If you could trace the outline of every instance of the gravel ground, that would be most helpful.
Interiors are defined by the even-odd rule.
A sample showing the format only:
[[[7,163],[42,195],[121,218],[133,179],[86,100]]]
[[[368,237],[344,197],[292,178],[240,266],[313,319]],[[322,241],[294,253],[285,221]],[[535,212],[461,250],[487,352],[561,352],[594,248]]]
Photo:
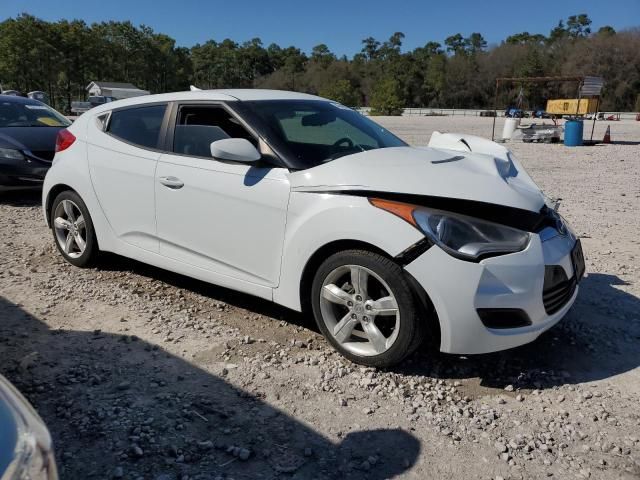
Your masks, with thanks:
[[[453,478],[511,479],[536,478],[591,478],[630,479],[640,477],[640,270],[638,233],[640,229],[640,122],[611,122],[615,144],[571,149],[560,145],[510,144],[511,148],[550,196],[563,198],[561,210],[581,236],[588,268],[576,305],[562,323],[528,346],[495,354],[469,357],[437,354],[426,347],[400,367],[385,371],[355,366],[334,353],[320,337],[309,318],[262,301],[111,255],[105,256],[97,269],[80,270],[61,261],[40,214],[38,192],[0,192],[0,372],[14,382],[35,406],[53,433],[61,479],[112,478],[158,480],[280,478],[312,479]],[[461,131],[490,137],[491,119],[461,117],[379,118],[380,122],[413,144],[426,144],[432,130]],[[595,138],[601,137],[607,122],[598,122]]]

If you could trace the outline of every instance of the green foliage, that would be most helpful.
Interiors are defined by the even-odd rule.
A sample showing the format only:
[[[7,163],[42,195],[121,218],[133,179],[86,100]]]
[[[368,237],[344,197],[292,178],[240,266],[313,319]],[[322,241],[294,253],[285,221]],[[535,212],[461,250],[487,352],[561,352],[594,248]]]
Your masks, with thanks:
[[[543,44],[546,38],[540,34],[531,34],[526,31],[521,33],[520,33],[509,36],[505,41],[505,43],[513,45],[541,44]]]
[[[446,82],[446,57],[441,53],[431,56],[428,64],[424,78],[423,86],[424,98],[423,104],[427,106],[437,106],[442,103],[442,99]]]
[[[362,41],[363,47],[361,51],[362,55],[368,60],[372,60],[377,59],[380,45],[380,42],[376,40],[372,37],[368,37]]]
[[[606,36],[611,36],[616,34],[616,30],[612,27],[608,25],[602,27],[598,30],[597,35]]]
[[[326,44],[320,44],[313,47],[311,57],[311,61],[321,65],[326,69],[330,64],[336,60],[335,56],[329,49]]]
[[[357,91],[349,81],[345,79],[340,79],[319,91],[320,96],[333,100],[344,105],[354,107],[360,105],[360,100]]]
[[[485,50],[487,46],[487,42],[481,34],[476,32],[471,34],[466,43],[467,43],[469,52],[472,54]]]
[[[400,50],[402,45],[402,41],[405,36],[402,32],[395,32],[389,39],[389,40],[383,43],[378,52],[378,56],[383,60],[391,59],[400,55]]]
[[[81,21],[46,22],[30,15],[23,15],[0,22],[0,81],[5,89],[46,91],[56,107],[65,111],[72,100],[85,99],[87,85],[93,80],[130,82],[153,93],[187,90],[190,83],[202,88],[246,88],[257,87],[296,90],[325,96],[350,106],[372,106],[382,113],[395,113],[404,107],[486,108],[492,106],[496,77],[602,74],[606,83],[602,101],[602,110],[632,110],[635,106],[640,83],[640,30],[617,31],[606,25],[591,35],[591,19],[583,13],[562,20],[547,34],[523,32],[509,36],[499,45],[488,49],[486,40],[477,31],[466,37],[459,32],[448,37],[443,44],[431,41],[410,51],[403,51],[404,33],[395,31],[385,42],[369,37],[362,40],[362,50],[350,59],[336,57],[325,44],[315,45],[309,56],[294,46],[264,45],[258,37],[242,43],[228,39],[207,41],[189,48],[178,47],[173,39],[144,25],[135,26],[129,22],[103,22],[89,25]],[[575,85],[523,85],[527,108],[543,106],[546,99],[575,95]],[[501,104],[512,103],[521,86],[504,89]]]
[[[447,52],[457,55],[474,55],[485,50],[487,46],[487,42],[480,33],[474,32],[468,38],[463,37],[460,33],[450,36],[445,39],[445,44],[447,47]]]
[[[445,39],[445,44],[447,47],[447,51],[454,54],[461,54],[465,52],[467,44],[467,42],[461,34],[457,32],[457,34],[450,36]]]
[[[68,112],[71,100],[84,99],[86,95],[85,87],[93,80],[132,82],[141,88],[157,92],[187,89],[192,71],[192,64],[188,49],[176,47],[174,40],[145,26],[135,27],[129,22],[112,22],[88,25],[81,21],[61,21],[54,23],[45,22],[29,15],[22,15],[0,22],[0,78],[4,88],[11,88],[26,92],[38,89],[47,92],[54,106]]]
[[[401,114],[404,105],[399,95],[399,84],[394,78],[385,78],[378,82],[373,91],[371,97],[370,105],[371,107],[371,115],[384,115],[388,116]]]
[[[569,17],[567,21],[567,30],[569,34],[572,38],[584,37],[588,36],[591,32],[590,26],[592,22],[586,14],[580,14],[578,15],[574,15]]]

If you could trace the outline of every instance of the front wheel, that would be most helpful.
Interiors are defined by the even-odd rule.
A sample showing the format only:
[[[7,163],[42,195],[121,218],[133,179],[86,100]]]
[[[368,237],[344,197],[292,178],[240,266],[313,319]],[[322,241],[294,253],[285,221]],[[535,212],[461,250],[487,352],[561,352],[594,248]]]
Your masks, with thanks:
[[[348,250],[331,256],[320,265],[314,279],[312,287],[312,307],[319,329],[336,350],[353,362],[369,366],[386,367],[399,363],[420,345],[423,326],[420,322],[417,305],[411,288],[399,266],[389,259],[376,253],[362,250]]]
[[[87,267],[94,263],[98,254],[98,246],[92,221],[86,206],[78,194],[72,191],[64,191],[54,199],[51,211],[51,227],[57,248],[67,262],[79,267]]]

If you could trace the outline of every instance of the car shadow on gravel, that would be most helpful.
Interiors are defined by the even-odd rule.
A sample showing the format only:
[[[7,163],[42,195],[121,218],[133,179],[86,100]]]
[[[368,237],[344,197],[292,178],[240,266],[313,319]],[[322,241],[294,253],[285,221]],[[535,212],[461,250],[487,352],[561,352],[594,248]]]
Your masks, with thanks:
[[[227,381],[136,337],[95,331],[50,330],[46,324],[0,296],[0,371],[26,395],[48,425],[54,440],[61,478],[144,478],[153,479],[274,478],[283,473],[293,474],[295,478],[331,478],[377,479],[390,478],[409,469],[419,457],[420,443],[412,434],[399,429],[359,431],[347,434],[336,444],[296,419],[267,404],[259,391],[245,392]]]
[[[492,354],[461,356],[441,353],[432,345],[426,344],[416,354],[390,370],[396,373],[454,380],[478,379],[482,387],[503,389],[511,384],[516,389],[547,389],[555,386],[600,380],[640,367],[640,356],[637,352],[637,344],[640,337],[640,299],[616,287],[626,283],[615,275],[591,273],[581,283],[578,299],[566,317],[557,325],[528,345]],[[240,308],[309,329],[317,333],[317,327],[310,317],[256,297],[217,286],[114,255],[106,255],[101,269],[128,271],[164,282]]]
[[[309,317],[295,311],[261,298],[202,281],[186,276],[159,268],[124,257],[110,253],[103,253],[98,266],[99,270],[116,271],[128,271],[147,278],[161,281],[177,288],[185,289],[202,296],[262,315],[280,320],[318,332],[315,322]]]
[[[42,191],[41,187],[32,187],[15,189],[0,186],[0,204],[21,207],[30,207],[40,205],[42,202]]]
[[[640,298],[615,287],[626,285],[625,281],[614,275],[597,273],[591,273],[581,282],[579,295],[573,307],[561,322],[528,345],[492,354],[463,356],[421,351],[404,365],[394,371],[401,373],[424,375],[439,378],[464,380],[469,379],[479,379],[481,386],[502,389],[510,385],[517,389],[545,389],[563,385],[602,380],[640,367],[640,354],[638,348],[640,337]]]

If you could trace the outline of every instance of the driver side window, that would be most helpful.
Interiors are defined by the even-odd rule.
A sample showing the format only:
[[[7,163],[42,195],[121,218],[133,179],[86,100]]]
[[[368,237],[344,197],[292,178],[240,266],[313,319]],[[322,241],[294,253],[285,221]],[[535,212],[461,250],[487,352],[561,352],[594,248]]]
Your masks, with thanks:
[[[209,158],[211,157],[210,144],[215,141],[228,138],[245,138],[258,147],[258,142],[238,121],[223,108],[218,106],[200,106],[184,105],[179,108],[173,142],[173,153]]]

